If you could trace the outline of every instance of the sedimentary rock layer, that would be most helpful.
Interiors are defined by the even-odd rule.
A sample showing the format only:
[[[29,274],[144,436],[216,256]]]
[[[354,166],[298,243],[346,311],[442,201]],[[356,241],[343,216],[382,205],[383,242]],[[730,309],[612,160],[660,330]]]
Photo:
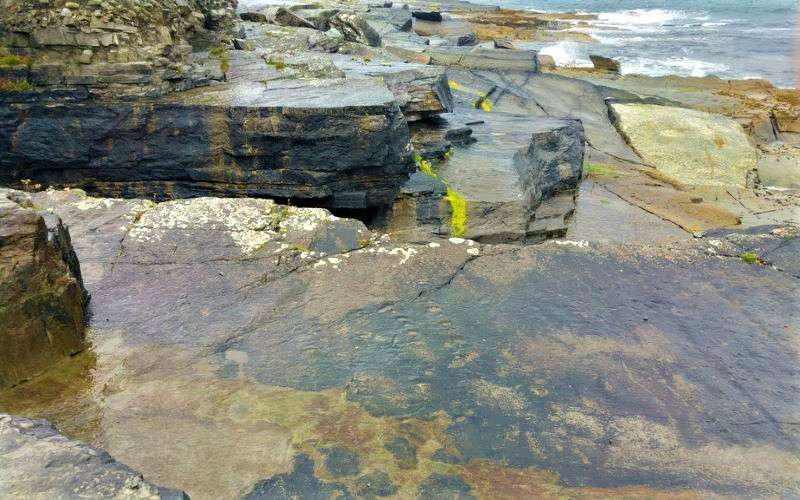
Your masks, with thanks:
[[[390,203],[396,188],[413,166],[406,122],[392,94],[380,82],[366,80],[296,81],[222,86],[172,95],[169,100],[130,102],[87,101],[50,103],[8,103],[0,107],[0,148],[8,152],[0,158],[0,182],[19,185],[24,178],[45,185],[81,186],[93,192],[116,196],[138,196],[162,199],[206,194],[290,198],[329,206],[359,208]]]

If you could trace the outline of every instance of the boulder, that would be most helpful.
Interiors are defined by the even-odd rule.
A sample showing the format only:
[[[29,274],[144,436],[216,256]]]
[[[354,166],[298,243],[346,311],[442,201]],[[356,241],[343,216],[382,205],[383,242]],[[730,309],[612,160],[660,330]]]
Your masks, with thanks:
[[[436,131],[414,128],[413,143],[420,154],[440,137],[448,141],[454,139],[450,153],[434,162],[429,172],[448,187],[445,197],[431,183],[428,190],[418,179],[405,183],[387,224],[387,230],[410,237],[413,242],[433,233],[468,238],[484,243],[529,243],[565,235],[575,208],[575,199],[582,172],[585,142],[582,126],[578,120],[532,117],[493,112],[484,114],[484,123],[474,128],[471,134],[456,129],[457,133],[451,135],[447,127]],[[463,112],[459,109],[461,117],[482,112],[476,110]],[[457,226],[463,223],[463,233]]]
[[[84,350],[84,333],[88,295],[84,288],[77,258],[72,248],[69,232],[58,217],[50,213],[34,210],[21,193],[0,189],[0,326],[0,388],[16,384],[44,370],[60,359]]]
[[[346,13],[342,12],[332,17],[329,21],[330,26],[341,32],[346,40],[352,42],[361,43],[373,47],[377,47],[381,46],[381,36],[378,32],[367,20],[363,15],[354,13]]]
[[[274,7],[263,11],[267,22],[281,26],[316,29],[315,25],[291,11],[285,7]]]
[[[495,49],[514,49],[515,47],[512,40],[508,38],[493,38],[493,45]]]
[[[264,23],[268,22],[267,16],[265,14],[258,12],[244,12],[239,14],[239,16],[243,21]]]
[[[620,63],[613,59],[606,57],[598,55],[590,55],[589,57],[593,65],[595,70],[616,73],[620,73]]]
[[[142,475],[115,460],[107,453],[81,442],[72,440],[62,435],[46,421],[0,414],[0,496],[7,498],[112,498],[132,500],[188,500],[188,496],[182,491],[159,487],[145,480]]]
[[[412,17],[423,21],[436,22],[442,22],[443,18],[441,12],[437,11],[420,11],[416,10],[411,12]]]
[[[583,127],[579,120],[561,120],[543,119],[532,123],[529,129],[532,135],[530,145],[517,153],[514,157],[514,163],[523,189],[525,193],[527,206],[534,210],[546,198],[560,192],[576,190],[582,177],[583,168],[585,137]]]
[[[377,64],[362,64],[355,62],[351,58],[340,55],[334,59],[337,66],[342,69],[349,78],[372,77],[378,77],[382,79],[392,93],[408,121],[415,121],[435,115],[453,111],[453,100],[446,73],[443,67],[408,63],[396,63],[391,65]]]
[[[539,68],[544,71],[550,71],[556,69],[556,64],[555,60],[552,55],[545,54],[537,54],[537,60]]]
[[[387,32],[392,30],[404,32],[410,32],[413,24],[411,13],[407,9],[385,8],[373,8],[363,15],[371,24],[386,25],[377,30],[381,32]]]
[[[21,186],[22,178],[43,184],[82,187],[93,192],[116,196],[139,196],[160,199],[198,196],[205,194],[290,198],[327,206],[359,208],[390,203],[398,186],[413,167],[406,122],[392,93],[379,81],[365,78],[349,80],[291,80],[270,82],[267,86],[246,80],[204,89],[197,89],[150,102],[71,101],[10,103],[0,107],[0,148],[8,152],[0,157],[0,181]]]
[[[478,45],[478,39],[475,33],[470,32],[455,36],[455,46],[473,46]]]
[[[756,168],[757,160],[756,150],[739,123],[732,119],[723,116],[690,109],[650,104],[616,104],[610,105],[616,126],[629,144],[648,163],[667,176],[683,184],[711,186],[734,186],[745,187],[748,173]]]

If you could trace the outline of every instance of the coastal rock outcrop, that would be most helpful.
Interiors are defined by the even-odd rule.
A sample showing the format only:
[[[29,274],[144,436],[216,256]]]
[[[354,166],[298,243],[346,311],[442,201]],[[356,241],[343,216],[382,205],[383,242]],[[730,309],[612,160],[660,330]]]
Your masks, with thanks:
[[[0,108],[0,148],[7,152],[0,159],[0,182],[21,186],[23,178],[45,185],[82,187],[105,195],[162,199],[206,195],[290,198],[333,207],[362,208],[390,203],[396,190],[413,167],[406,122],[394,98],[383,83],[370,79],[318,80],[311,85],[301,80],[275,81],[267,85],[250,82],[223,85],[175,94],[161,100],[136,102],[87,101],[50,103],[40,102],[14,102]]]
[[[72,440],[62,435],[46,421],[0,414],[0,496],[7,498],[112,498],[128,500],[188,500],[188,496],[182,491],[159,487],[143,479],[142,475],[116,461],[107,453],[80,442]]]
[[[88,295],[84,288],[77,258],[73,250],[68,229],[57,216],[51,213],[37,211],[23,193],[0,189],[0,326],[0,388],[21,382],[43,370],[59,359],[81,351],[84,347],[84,333]]]
[[[3,45],[9,48],[12,58],[0,70],[0,78],[12,79],[22,85],[46,88],[77,86],[87,88],[96,95],[129,96],[156,95],[205,84],[206,80],[192,68],[189,56],[193,49],[206,49],[231,38],[235,16],[236,0],[149,0],[146,6],[136,2],[42,2],[5,0],[0,6],[0,35]]]

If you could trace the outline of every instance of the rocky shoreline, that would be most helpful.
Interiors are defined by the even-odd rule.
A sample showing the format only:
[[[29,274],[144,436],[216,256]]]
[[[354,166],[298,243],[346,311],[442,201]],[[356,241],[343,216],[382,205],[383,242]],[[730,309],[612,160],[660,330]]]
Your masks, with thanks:
[[[521,12],[457,1],[386,3],[324,1],[312,4],[221,0],[53,1],[0,1],[0,341],[0,413],[0,463],[0,496],[159,498],[406,498],[633,497],[664,498],[792,496],[800,494],[800,438],[797,432],[797,298],[800,293],[800,106],[796,91],[777,89],[767,82],[620,75],[617,62],[596,56],[594,69],[556,67],[552,60],[525,48],[528,41],[590,40],[571,30],[581,15]]]

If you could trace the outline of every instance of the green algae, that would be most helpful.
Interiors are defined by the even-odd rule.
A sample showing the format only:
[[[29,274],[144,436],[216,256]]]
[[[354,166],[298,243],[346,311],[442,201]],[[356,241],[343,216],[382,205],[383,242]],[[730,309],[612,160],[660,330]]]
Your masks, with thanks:
[[[760,258],[757,253],[751,252],[746,252],[740,255],[740,257],[743,262],[750,264],[754,264],[760,262]]]
[[[592,163],[588,163],[585,165],[585,169],[588,174],[595,176],[609,176],[616,175],[620,172],[613,166],[608,164]]]
[[[208,50],[209,56],[213,59],[219,59],[219,64],[220,70],[223,75],[223,79],[227,77],[227,73],[230,68],[230,60],[228,55],[227,50],[223,45],[218,47],[214,47]]]

